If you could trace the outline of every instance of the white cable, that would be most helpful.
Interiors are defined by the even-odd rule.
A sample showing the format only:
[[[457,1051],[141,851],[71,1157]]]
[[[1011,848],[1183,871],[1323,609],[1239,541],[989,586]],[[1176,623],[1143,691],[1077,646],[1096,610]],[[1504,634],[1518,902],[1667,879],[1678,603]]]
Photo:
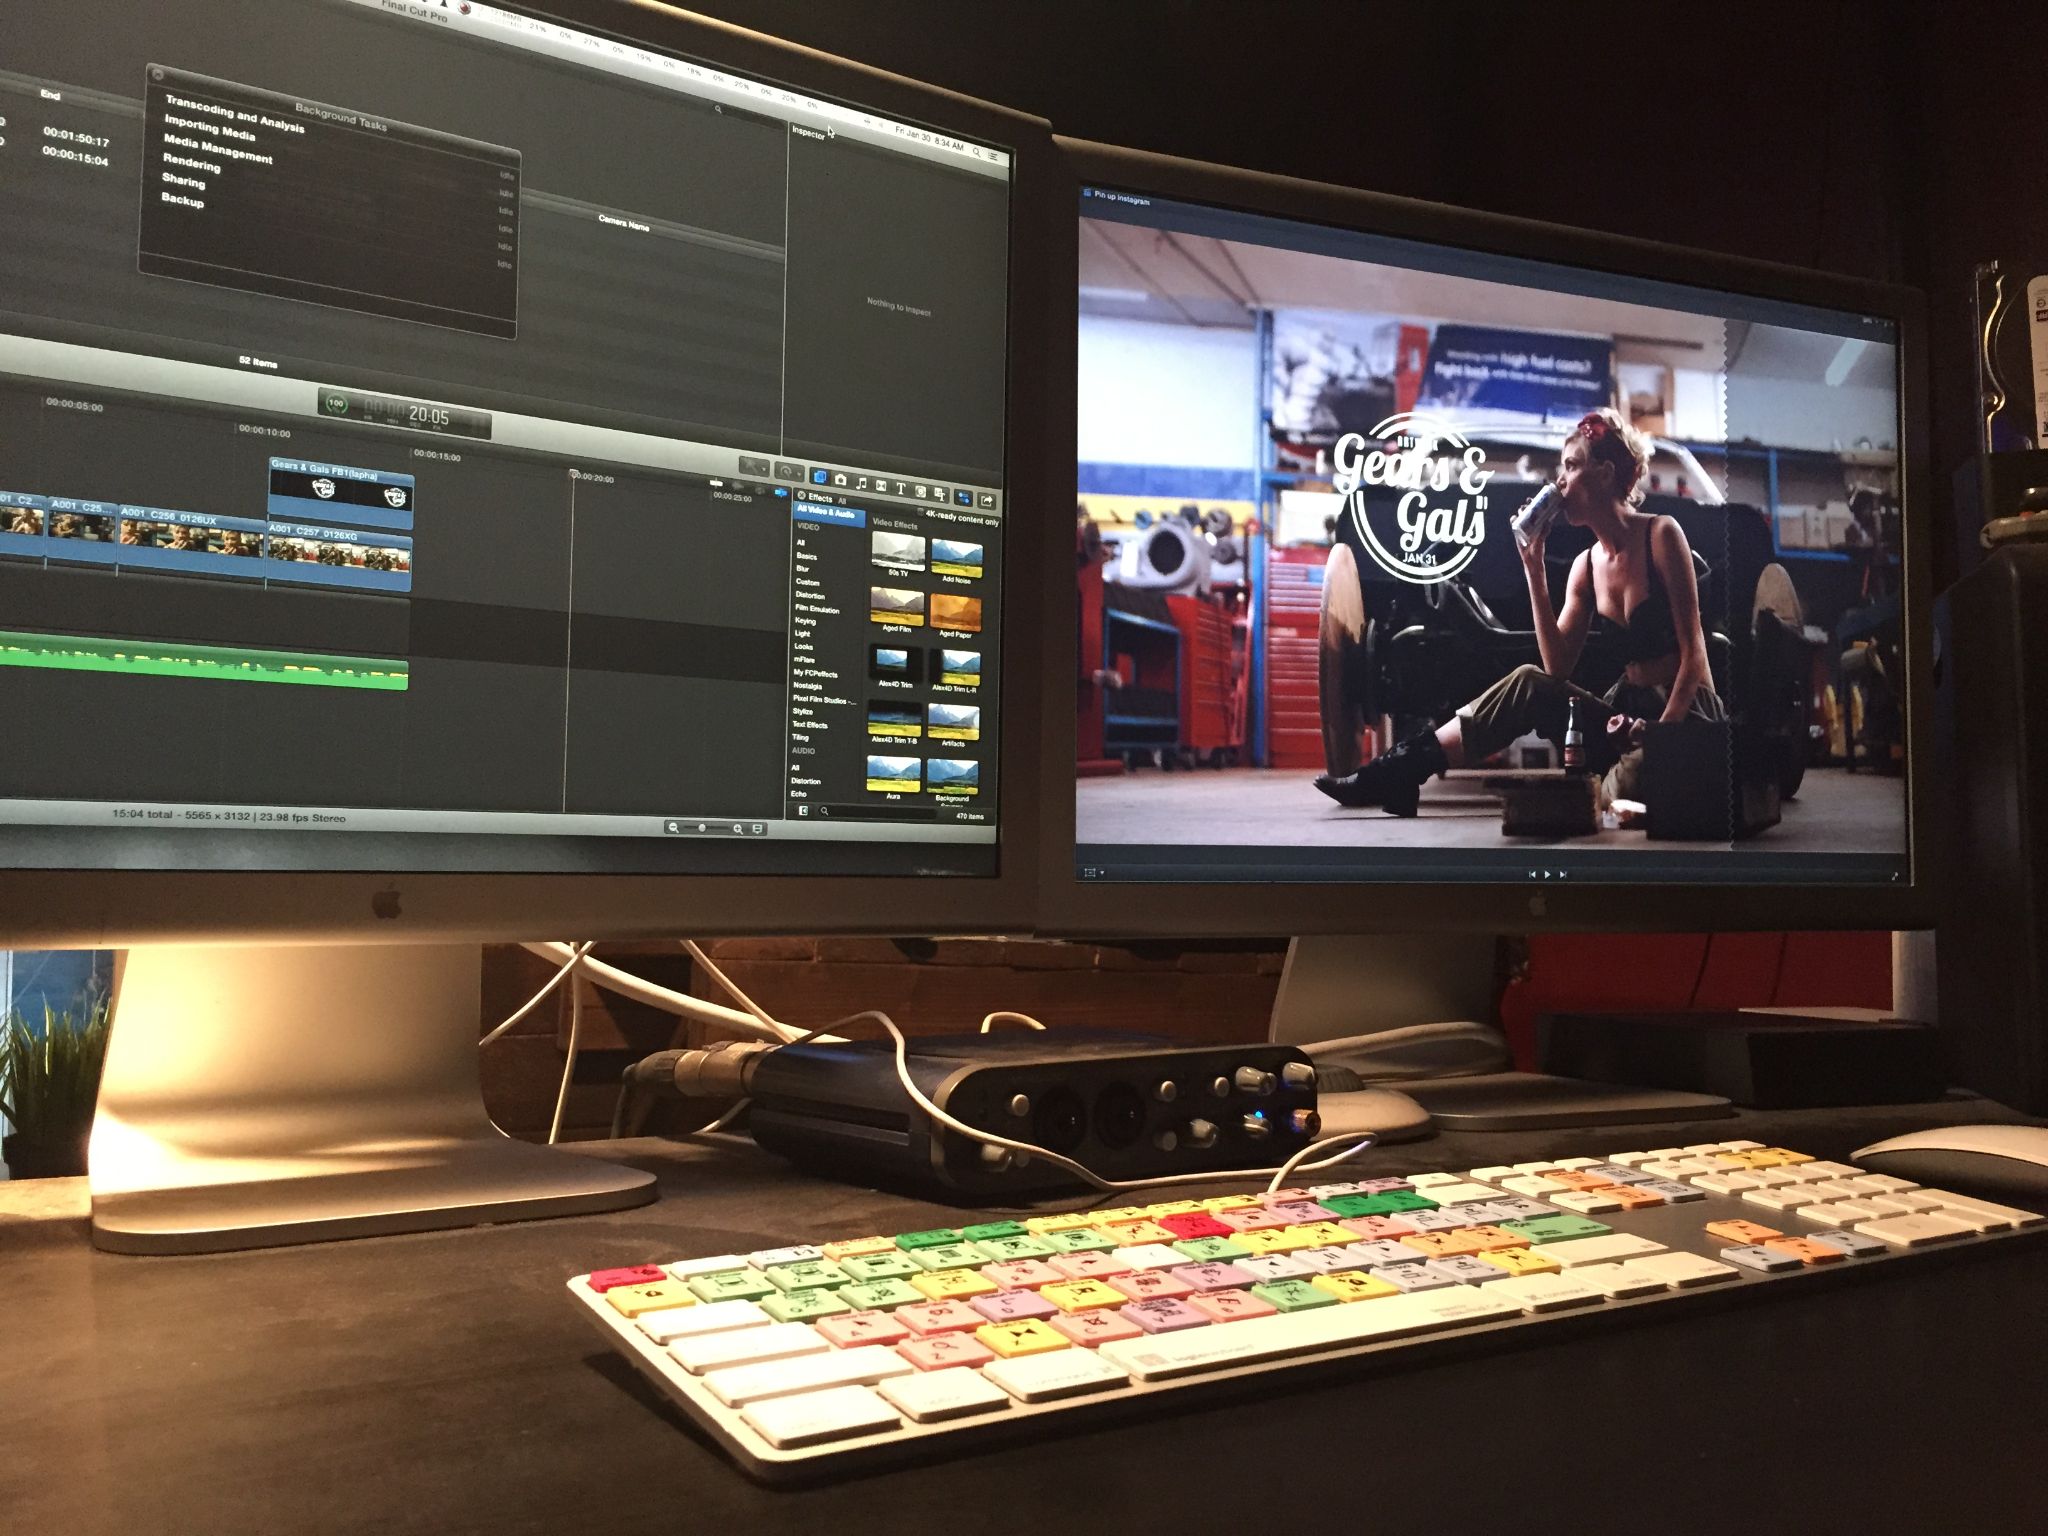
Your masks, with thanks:
[[[577,1058],[579,1053],[584,1009],[584,989],[571,982],[571,1010],[570,1029],[563,1071],[547,1140],[548,1145],[555,1145],[559,1138],[569,1091]]]
[[[706,953],[698,943],[692,940],[683,940],[681,945],[718,985],[750,1014],[787,1043],[801,1032],[774,1019],[728,976]]]
[[[594,958],[586,958],[581,962],[580,973],[593,983],[667,1013],[738,1031],[751,1037],[766,1038],[781,1043],[784,1037],[752,1014],[689,996],[636,976]],[[574,953],[573,947],[561,940],[523,944],[528,951],[560,963]]]
[[[483,1036],[479,1042],[480,1046],[493,1042],[521,1021],[577,968],[593,945],[590,941],[569,950],[558,970],[525,1004]],[[545,957],[551,959],[563,959],[551,951]]]
[[[991,1033],[992,1026],[996,1021],[1018,1022],[1035,1031],[1044,1031],[1046,1027],[1043,1023],[1028,1015],[1018,1012],[1006,1010],[998,1010],[989,1014],[982,1020],[979,1032],[983,1034]]]
[[[909,1075],[905,1035],[884,1012],[868,1009],[824,1027],[834,1030],[867,1018],[879,1022],[893,1040],[897,1075],[908,1096],[936,1121],[975,1141],[1033,1155],[1065,1170],[1101,1191],[1114,1192],[1229,1179],[1266,1177],[1268,1170],[1215,1170],[1129,1181],[1106,1180],[1084,1165],[1040,1146],[990,1133],[955,1119],[926,1097]],[[1344,1161],[1377,1142],[1374,1135],[1359,1136],[1354,1133],[1313,1140],[1272,1175],[1267,1191],[1281,1189],[1283,1177],[1296,1171],[1312,1171]],[[1350,1143],[1341,1153],[1312,1162],[1302,1161],[1313,1152],[1334,1142]]]

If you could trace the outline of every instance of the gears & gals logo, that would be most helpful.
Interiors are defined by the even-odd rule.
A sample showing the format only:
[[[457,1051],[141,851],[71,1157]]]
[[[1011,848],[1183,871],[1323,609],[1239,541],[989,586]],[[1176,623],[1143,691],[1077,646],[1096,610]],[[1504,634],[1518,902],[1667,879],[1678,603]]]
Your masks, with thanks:
[[[1363,549],[1386,573],[1420,586],[1442,582],[1460,573],[1474,559],[1486,536],[1487,486],[1494,472],[1485,468],[1485,449],[1470,443],[1453,424],[1426,413],[1404,411],[1380,422],[1369,435],[1347,433],[1333,446],[1334,488],[1345,497],[1345,513]],[[1394,495],[1391,520],[1382,504]]]

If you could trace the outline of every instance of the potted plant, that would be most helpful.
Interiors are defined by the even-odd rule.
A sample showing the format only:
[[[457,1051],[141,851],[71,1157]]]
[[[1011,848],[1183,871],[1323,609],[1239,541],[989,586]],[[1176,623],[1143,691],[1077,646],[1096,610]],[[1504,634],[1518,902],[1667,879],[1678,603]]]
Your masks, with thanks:
[[[83,1174],[110,1025],[110,1000],[88,997],[77,1012],[58,1013],[45,1004],[40,1025],[14,1010],[0,1025],[0,1112],[12,1129],[0,1142],[0,1157],[13,1178],[52,1177]]]

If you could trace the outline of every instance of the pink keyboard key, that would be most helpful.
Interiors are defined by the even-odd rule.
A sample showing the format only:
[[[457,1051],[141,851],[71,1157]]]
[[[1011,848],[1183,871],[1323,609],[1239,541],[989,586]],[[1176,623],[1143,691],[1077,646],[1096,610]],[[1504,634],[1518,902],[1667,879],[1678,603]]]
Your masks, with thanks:
[[[1306,1188],[1287,1188],[1260,1194],[1259,1198],[1262,1205],[1269,1207],[1288,1203],[1313,1201]]]
[[[1208,1325],[1213,1321],[1207,1314],[1182,1301],[1169,1299],[1133,1303],[1119,1309],[1124,1317],[1148,1333],[1164,1333]]]
[[[656,1265],[611,1269],[594,1272],[590,1275],[587,1282],[591,1289],[601,1294],[617,1287],[632,1285],[657,1283],[669,1277]]]
[[[1100,1309],[1072,1314],[1064,1314],[1048,1319],[1048,1324],[1077,1344],[1092,1348],[1103,1344],[1142,1336],[1143,1330],[1114,1310]]]
[[[969,1305],[993,1322],[1001,1323],[1046,1318],[1056,1315],[1060,1309],[1033,1290],[1001,1291],[993,1295],[970,1298]]]
[[[1373,1215],[1361,1217],[1341,1219],[1337,1224],[1357,1234],[1368,1241],[1387,1240],[1416,1234],[1417,1228],[1395,1216],[1383,1215]]]
[[[1193,1292],[1205,1292],[1231,1290],[1249,1287],[1256,1279],[1251,1273],[1227,1262],[1214,1261],[1200,1264],[1180,1266],[1169,1272],[1187,1283]]]
[[[920,1370],[928,1371],[961,1366],[980,1366],[994,1359],[993,1351],[969,1334],[948,1333],[935,1336],[907,1339],[896,1346],[897,1353]]]
[[[1224,1323],[1261,1317],[1275,1313],[1277,1308],[1247,1291],[1220,1291],[1207,1294],[1197,1294],[1188,1298],[1185,1304],[1205,1314],[1214,1321]]]
[[[987,1323],[988,1319],[963,1302],[946,1301],[898,1308],[893,1315],[905,1324],[911,1332],[920,1336],[959,1332],[969,1332]]]
[[[1297,1224],[1288,1217],[1280,1215],[1269,1209],[1260,1207],[1218,1213],[1217,1219],[1234,1232],[1254,1231],[1274,1229]]]
[[[1327,1220],[1331,1214],[1327,1208],[1312,1200],[1301,1200],[1282,1203],[1267,1203],[1266,1208],[1272,1214],[1286,1217],[1291,1224],[1303,1224]]]
[[[1060,1283],[1072,1277],[1037,1259],[998,1262],[984,1266],[981,1271],[984,1277],[1003,1290],[1037,1289],[1045,1285]]]
[[[1111,1277],[1107,1283],[1137,1301],[1176,1299],[1192,1294],[1194,1286],[1166,1271],[1148,1271],[1148,1272]]]
[[[1091,1252],[1053,1255],[1048,1262],[1068,1279],[1106,1279],[1111,1276],[1127,1274],[1132,1271],[1132,1265],[1107,1253]]]
[[[890,1345],[910,1337],[909,1328],[886,1312],[864,1311],[825,1317],[814,1324],[818,1332],[839,1348],[851,1348],[866,1345]]]

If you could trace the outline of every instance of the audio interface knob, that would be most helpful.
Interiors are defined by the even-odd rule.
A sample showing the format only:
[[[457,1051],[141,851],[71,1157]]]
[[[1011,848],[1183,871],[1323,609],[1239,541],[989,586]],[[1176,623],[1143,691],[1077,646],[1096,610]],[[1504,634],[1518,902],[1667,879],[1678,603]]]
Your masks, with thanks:
[[[1288,1062],[1281,1069],[1281,1081],[1285,1087],[1295,1090],[1304,1090],[1315,1087],[1316,1078],[1313,1066],[1303,1062]]]
[[[1217,1139],[1217,1127],[1211,1122],[1199,1118],[1189,1122],[1186,1128],[1186,1138],[1190,1146],[1200,1149],[1213,1146]]]
[[[1032,1109],[1031,1101],[1027,1095],[1018,1092],[1009,1102],[1008,1108],[1011,1115],[1020,1118],[1028,1116]]]
[[[1228,1097],[1231,1091],[1231,1080],[1224,1076],[1218,1076],[1212,1081],[1211,1090],[1212,1096],[1220,1099]]]
[[[1276,1079],[1273,1073],[1251,1066],[1237,1068],[1233,1078],[1234,1085],[1241,1091],[1256,1096],[1266,1096],[1274,1090]]]
[[[1270,1127],[1264,1115],[1260,1113],[1252,1113],[1243,1117],[1242,1128],[1245,1134],[1253,1140],[1265,1140],[1270,1134]]]
[[[1158,1132],[1152,1139],[1152,1143],[1157,1150],[1170,1153],[1177,1149],[1179,1138],[1175,1132],[1169,1129]]]
[[[1009,1171],[1016,1161],[1015,1155],[1010,1149],[985,1143],[980,1148],[980,1161],[985,1171],[998,1173]]]
[[[1320,1116],[1316,1111],[1304,1109],[1295,1109],[1289,1113],[1288,1122],[1290,1130],[1296,1134],[1313,1138],[1320,1131],[1321,1125]]]
[[[1174,1102],[1177,1097],[1177,1086],[1171,1079],[1158,1082],[1153,1091],[1153,1097],[1155,1101],[1164,1104]]]

